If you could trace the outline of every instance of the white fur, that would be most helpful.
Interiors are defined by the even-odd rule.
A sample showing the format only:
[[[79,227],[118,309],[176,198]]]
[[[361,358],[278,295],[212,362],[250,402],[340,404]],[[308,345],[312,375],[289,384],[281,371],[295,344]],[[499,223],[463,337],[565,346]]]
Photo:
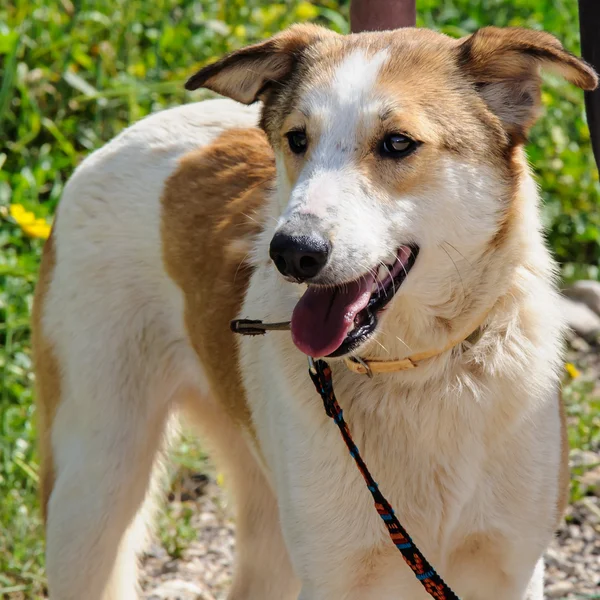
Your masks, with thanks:
[[[301,98],[299,109],[311,115],[310,121],[320,125],[320,134],[296,185],[291,193],[285,184],[279,186],[280,207],[287,205],[279,220],[281,226],[294,219],[316,216],[326,231],[340,240],[334,247],[330,269],[336,271],[336,276],[348,280],[356,278],[372,265],[396,253],[397,245],[381,256],[382,241],[389,236],[385,215],[376,195],[370,196],[368,183],[357,173],[354,150],[359,143],[360,129],[375,119],[382,102],[373,93],[381,67],[389,56],[387,51],[380,51],[369,57],[361,50],[356,50],[342,61],[326,86],[314,88]],[[351,250],[355,260],[350,262],[346,259]],[[369,210],[362,209],[366,203]]]
[[[414,600],[427,597],[389,541],[362,480],[308,378],[305,358],[284,334],[241,340],[243,376],[264,458],[264,472],[253,459],[247,443],[213,400],[184,328],[182,294],[164,271],[161,258],[160,197],[164,183],[183,155],[229,127],[254,125],[257,112],[223,100],[164,111],[138,123],[83,163],[66,188],[56,223],[56,266],[43,319],[44,332],[54,344],[63,369],[63,398],[52,432],[57,478],[48,511],[48,575],[52,599],[128,600],[135,597],[134,535],[173,406],[183,406],[209,430],[216,426],[231,442],[219,452],[233,473],[238,496],[247,498],[247,513],[256,516],[254,530],[244,533],[231,600],[286,600],[298,597],[302,600]],[[463,600],[542,600],[540,558],[555,524],[560,427],[555,391],[560,323],[552,281],[552,265],[542,240],[533,183],[526,178],[522,192],[529,200],[513,235],[515,270],[482,255],[487,235],[497,223],[494,172],[447,158],[435,180],[444,183],[444,204],[439,202],[440,187],[398,200],[395,212],[386,215],[363,192],[343,147],[373,110],[369,93],[385,55],[353,55],[337,69],[331,89],[310,99],[310,109],[331,124],[294,190],[282,221],[299,211],[327,220],[326,202],[343,207],[338,267],[350,274],[347,243],[364,250],[360,260],[370,266],[388,255],[403,236],[419,236],[423,254],[388,312],[378,336],[386,351],[371,343],[369,355],[399,356],[438,345],[443,338],[432,317],[457,318],[469,292],[475,298],[470,318],[497,300],[476,346],[440,356],[416,372],[377,377],[373,382],[333,364],[336,392],[357,443],[373,473],[415,541],[445,578],[456,584]],[[274,321],[290,317],[300,287],[285,282],[264,259],[272,228],[259,239],[254,254],[260,257],[241,313]],[[491,536],[496,542],[460,556],[456,550],[472,535]],[[282,190],[269,206],[273,217],[281,217]],[[453,261],[439,247],[446,241],[459,249]],[[488,268],[497,275],[481,283],[482,270]],[[480,208],[477,215],[466,209],[475,200]]]
[[[353,435],[376,479],[420,548],[466,600],[541,600],[543,592],[542,554],[556,521],[560,451],[560,425],[556,390],[562,320],[557,307],[552,265],[540,231],[537,194],[531,177],[524,176],[519,194],[524,200],[504,251],[490,257],[487,248],[502,219],[501,178],[490,165],[469,163],[447,153],[432,168],[428,185],[404,196],[391,198],[368,182],[356,162],[354,146],[386,100],[372,90],[386,52],[369,59],[360,50],[344,61],[332,78],[332,86],[309,91],[299,99],[299,111],[306,114],[310,150],[295,186],[289,186],[280,172],[278,196],[271,215],[287,230],[307,216],[335,241],[327,270],[339,281],[355,278],[393,253],[400,243],[420,243],[419,260],[386,313],[376,339],[359,353],[386,359],[443,346],[447,339],[433,317],[447,318],[457,331],[478,320],[492,307],[483,336],[472,349],[445,355],[412,372],[379,377],[371,382],[334,363],[334,385]],[[294,567],[303,584],[300,600],[410,598],[428,597],[396,554],[386,554],[367,568],[369,554],[386,547],[387,536],[362,480],[306,376],[306,360],[285,336],[241,339],[243,371],[259,439],[279,499],[283,530]],[[255,250],[257,268],[241,314],[275,322],[290,316],[302,288],[284,281],[264,260],[273,231],[270,221]],[[475,536],[481,548],[458,553],[460,546]],[[318,122],[318,136],[310,125]]]
[[[256,125],[257,111],[223,99],[185,106],[150,116],[123,132],[111,143],[89,157],[75,172],[64,192],[55,224],[56,265],[44,312],[43,330],[55,347],[59,363],[65,366],[62,375],[62,400],[54,422],[52,434],[57,480],[49,503],[47,567],[51,596],[58,599],[130,599],[136,596],[135,549],[141,543],[134,520],[147,495],[149,480],[163,438],[171,403],[181,396],[183,386],[206,394],[200,366],[185,339],[182,294],[164,271],[160,235],[160,200],[166,178],[176,169],[180,156],[208,142],[226,128]],[[122,538],[125,528],[132,532]]]

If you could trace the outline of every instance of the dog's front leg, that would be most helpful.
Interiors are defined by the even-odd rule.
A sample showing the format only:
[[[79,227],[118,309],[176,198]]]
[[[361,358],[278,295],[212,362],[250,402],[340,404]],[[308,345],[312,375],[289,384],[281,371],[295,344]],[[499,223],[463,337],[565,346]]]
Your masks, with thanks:
[[[420,585],[414,585],[408,577],[403,582],[393,581],[385,576],[380,579],[373,580],[365,587],[357,587],[353,579],[333,593],[330,588],[322,589],[317,589],[312,585],[304,586],[298,600],[347,600],[430,600],[430,596],[425,593]]]
[[[463,560],[460,565],[454,564],[451,570],[452,579],[456,582],[457,590],[462,600],[490,600],[490,590],[494,591],[493,600],[543,600],[544,568],[543,558],[536,560],[533,550],[522,547],[518,548],[498,542],[490,546],[482,545],[478,547],[476,552],[472,554],[469,560]]]
[[[527,590],[525,600],[544,600],[544,563],[543,559],[540,559],[537,564]]]
[[[307,378],[285,377],[285,368],[265,352],[266,344],[247,356],[255,359],[257,355],[272,368],[268,386],[254,378],[259,369],[249,369],[246,381],[261,448],[271,474],[271,480],[277,496],[284,538],[295,572],[301,583],[300,600],[427,600],[427,596],[391,541],[389,535],[373,505],[373,500],[335,425],[325,413],[321,402]],[[303,359],[296,369],[301,372],[305,365]],[[416,524],[413,520],[410,524],[414,531]]]

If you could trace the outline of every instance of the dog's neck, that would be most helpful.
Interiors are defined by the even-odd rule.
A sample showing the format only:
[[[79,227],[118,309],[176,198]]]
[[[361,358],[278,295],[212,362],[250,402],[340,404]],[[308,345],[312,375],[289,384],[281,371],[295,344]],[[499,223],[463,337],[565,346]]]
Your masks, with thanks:
[[[361,356],[345,358],[345,363],[349,370],[359,374],[363,374],[371,377],[377,374],[384,374],[410,370],[419,368],[426,361],[435,358],[449,352],[465,343],[471,346],[479,340],[485,327],[485,323],[491,311],[491,307],[481,315],[477,322],[472,324],[460,334],[454,336],[442,347],[411,354],[403,358],[372,359]]]
[[[515,343],[526,345],[545,327],[562,327],[560,315],[545,313],[552,310],[556,303],[549,301],[554,294],[555,266],[543,240],[537,206],[538,198],[534,184],[527,172],[524,172],[512,211],[516,219],[506,226],[506,231],[493,249],[483,249],[469,257],[469,262],[460,279],[450,286],[444,298],[436,298],[435,304],[425,296],[407,294],[398,296],[385,316],[380,330],[368,347],[363,349],[360,356],[367,361],[383,362],[407,358],[412,362],[426,359],[429,364],[450,358],[452,348],[469,349],[482,337],[491,338],[510,334],[521,340]],[[410,378],[419,377],[419,369],[399,369],[411,371]],[[355,367],[356,372],[363,372],[365,368]],[[388,372],[396,371],[391,364]]]

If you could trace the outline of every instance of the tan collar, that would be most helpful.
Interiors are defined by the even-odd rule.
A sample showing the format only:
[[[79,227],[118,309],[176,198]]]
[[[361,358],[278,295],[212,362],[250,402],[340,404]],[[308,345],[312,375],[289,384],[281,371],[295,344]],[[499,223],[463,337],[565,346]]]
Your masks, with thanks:
[[[471,325],[462,335],[453,337],[449,343],[442,348],[418,353],[402,359],[392,360],[365,359],[358,357],[345,357],[344,361],[348,369],[354,373],[367,375],[371,377],[378,373],[390,373],[413,369],[419,366],[421,362],[440,355],[468,340],[472,345],[477,341],[483,332],[483,324],[491,311],[491,308],[484,312],[475,325]],[[230,326],[232,332],[244,335],[262,335],[271,330],[288,330],[291,322],[265,323],[258,320],[239,319],[231,321]]]
[[[418,353],[405,358],[393,360],[372,360],[355,357],[345,357],[344,361],[348,369],[353,372],[371,377],[375,374],[380,373],[391,373],[413,369],[418,367],[421,362],[442,354],[466,341],[473,343],[478,340],[483,332],[483,324],[489,315],[490,309],[484,313],[475,326],[471,325],[465,332],[459,336],[453,337],[449,343],[442,348]]]

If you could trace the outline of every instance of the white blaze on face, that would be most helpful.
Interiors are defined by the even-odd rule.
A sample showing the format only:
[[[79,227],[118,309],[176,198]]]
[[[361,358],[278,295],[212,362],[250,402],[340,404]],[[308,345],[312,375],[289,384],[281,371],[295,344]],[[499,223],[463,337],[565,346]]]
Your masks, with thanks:
[[[337,98],[348,105],[371,95],[382,66],[390,55],[387,50],[379,51],[369,56],[363,49],[358,49],[344,59],[335,72],[331,86],[335,91]]]
[[[311,116],[319,125],[320,133],[317,148],[313,149],[313,162],[318,164],[320,168],[343,168],[351,158],[352,152],[357,145],[359,132],[371,121],[376,119],[380,103],[374,93],[375,85],[382,66],[388,58],[388,51],[381,51],[369,56],[361,48],[345,58],[336,70],[328,85],[316,89],[303,98],[303,105]]]
[[[337,204],[338,196],[350,185],[354,175],[353,153],[358,143],[358,132],[371,120],[377,118],[379,104],[373,92],[381,67],[388,57],[388,51],[380,51],[369,57],[362,48],[351,54],[342,61],[327,84],[316,87],[301,98],[299,109],[309,115],[308,130],[309,137],[317,131],[316,147],[311,148],[310,161],[306,164],[292,192],[285,216],[298,212],[309,213],[321,217],[329,204]]]
[[[335,236],[333,259],[337,257],[343,272],[350,268],[345,256],[354,256],[362,266],[355,264],[354,269],[363,271],[371,265],[371,260],[379,260],[382,241],[385,236],[385,224],[377,198],[366,192],[367,187],[356,161],[357,147],[364,144],[363,136],[377,120],[381,101],[374,90],[382,66],[388,58],[388,51],[382,51],[369,55],[360,48],[348,56],[339,64],[327,84],[316,87],[305,94],[300,100],[299,109],[308,115],[307,130],[311,150],[307,161],[291,193],[282,221],[294,215],[309,215],[318,219],[323,230]]]

